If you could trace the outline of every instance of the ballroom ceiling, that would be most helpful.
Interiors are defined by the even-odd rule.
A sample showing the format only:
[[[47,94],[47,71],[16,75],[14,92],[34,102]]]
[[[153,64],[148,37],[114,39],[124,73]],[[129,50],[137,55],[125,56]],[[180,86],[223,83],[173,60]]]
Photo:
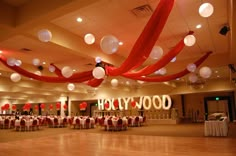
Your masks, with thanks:
[[[62,68],[65,66],[69,66],[77,72],[92,70],[96,66],[95,58],[99,56],[105,62],[118,67],[121,65],[128,56],[132,48],[159,2],[159,0],[62,0],[43,0],[39,1],[33,0],[2,0],[0,3],[1,14],[0,15],[0,49],[4,57],[20,59],[22,63],[21,67],[33,73],[38,70],[38,66],[32,65],[32,60],[36,58],[40,59],[43,69],[40,70],[42,75],[53,76],[53,74],[47,70],[50,63],[54,63],[57,67]],[[205,81],[210,82],[222,80],[230,82],[234,75],[231,71],[228,66],[230,64],[234,65],[236,60],[235,48],[236,44],[233,44],[236,37],[234,33],[235,24],[232,19],[235,17],[235,4],[233,0],[227,0],[223,1],[215,0],[176,0],[166,24],[156,44],[162,47],[165,54],[175,46],[189,31],[193,31],[196,38],[196,45],[189,47],[185,47],[177,57],[176,62],[170,62],[166,67],[167,71],[167,75],[183,70],[188,64],[195,61],[209,51],[213,52],[207,60],[201,65],[210,67],[213,71],[211,77]],[[10,75],[15,72],[0,63],[1,78],[0,79],[1,84],[0,95],[0,99],[22,99],[26,100],[31,98],[66,95],[73,94],[90,94],[102,88],[112,88],[110,82],[112,78],[117,78],[120,83],[118,87],[133,87],[141,89],[147,86],[171,86],[186,85],[188,80],[187,76],[180,79],[164,83],[159,83],[149,82],[141,83],[137,81],[120,77],[106,77],[104,82],[100,86],[95,88],[87,86],[85,83],[77,83],[74,91],[67,91],[67,83],[47,83],[34,80],[22,76],[21,82],[11,82]],[[110,55],[103,52],[100,47],[100,39],[106,35],[114,35],[119,41],[123,42],[116,53]],[[214,11],[213,15],[207,18],[201,17],[198,12],[198,8],[204,2],[210,2],[214,7]],[[37,32],[42,29],[47,29],[51,31],[52,35],[52,39],[48,42],[42,42],[38,39]],[[84,37],[87,33],[92,33],[96,39],[95,44],[89,45],[84,42]],[[223,26],[227,26],[231,28],[224,36],[218,32]],[[142,66],[153,64],[155,60],[148,58]],[[82,18],[83,22],[77,22],[78,17]],[[195,27],[201,23],[201,28]]]

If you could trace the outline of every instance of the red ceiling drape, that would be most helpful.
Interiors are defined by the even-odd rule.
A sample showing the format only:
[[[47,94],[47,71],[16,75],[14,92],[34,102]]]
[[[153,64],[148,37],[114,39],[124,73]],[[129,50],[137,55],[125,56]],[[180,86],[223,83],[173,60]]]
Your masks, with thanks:
[[[116,68],[114,67],[106,66],[106,71],[107,75],[113,76],[117,76],[129,71],[130,70],[139,67],[148,57],[152,49],[160,35],[162,31],[174,4],[174,0],[161,0],[158,5],[148,22],[141,34],[135,43],[127,59],[122,63],[120,67]]]

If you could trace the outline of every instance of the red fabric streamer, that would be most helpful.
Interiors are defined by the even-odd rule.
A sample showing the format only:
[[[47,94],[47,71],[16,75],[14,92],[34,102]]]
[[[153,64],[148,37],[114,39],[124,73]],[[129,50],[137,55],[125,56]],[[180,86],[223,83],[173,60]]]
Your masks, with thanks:
[[[161,0],[158,5],[148,22],[141,34],[135,43],[127,59],[123,62],[119,68],[112,67],[108,66],[106,66],[106,72],[108,75],[115,76],[120,75],[126,72],[127,72],[135,67],[136,68],[142,64],[148,57],[152,49],[159,37],[162,31],[174,4],[174,0]]]
[[[92,79],[90,80],[86,83],[86,84],[92,87],[97,87],[102,83],[104,79]]]
[[[185,46],[184,41],[184,37],[176,46],[165,55],[159,60],[154,64],[147,66],[140,70],[136,72],[128,72],[121,75],[126,76],[128,76],[130,78],[140,76],[145,76],[151,74],[156,71],[165,66],[177,55],[179,54],[184,47]],[[193,34],[193,31],[190,31],[187,35]]]
[[[60,83],[71,82],[76,81],[77,83],[87,81],[94,78],[92,74],[92,71],[87,71],[79,73],[74,73],[71,77],[67,78],[63,77],[54,77],[44,76],[40,76],[36,74],[31,73],[25,70],[18,66],[9,66],[7,63],[6,58],[1,55],[0,57],[0,61],[6,66],[11,69],[24,76],[35,79],[41,81],[55,83]]]
[[[136,80],[139,80],[149,82],[164,82],[176,79],[177,78],[179,78],[189,73],[190,72],[186,69],[184,69],[184,70],[178,73],[166,76],[162,76],[146,77],[135,77]],[[212,52],[208,52],[198,60],[195,62],[193,63],[198,67],[202,62],[203,64],[203,60],[204,62]]]

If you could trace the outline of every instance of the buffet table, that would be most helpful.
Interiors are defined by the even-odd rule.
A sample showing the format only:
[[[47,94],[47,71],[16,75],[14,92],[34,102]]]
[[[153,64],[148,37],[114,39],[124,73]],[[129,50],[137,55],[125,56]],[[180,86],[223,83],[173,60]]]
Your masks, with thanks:
[[[225,117],[221,120],[215,120],[205,121],[204,128],[205,137],[206,136],[227,136],[228,132],[228,121],[227,117]]]

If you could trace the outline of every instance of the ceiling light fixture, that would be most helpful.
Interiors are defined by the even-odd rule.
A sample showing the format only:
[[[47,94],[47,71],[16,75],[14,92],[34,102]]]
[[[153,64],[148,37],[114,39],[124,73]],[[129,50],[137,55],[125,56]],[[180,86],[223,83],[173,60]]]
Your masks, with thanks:
[[[77,22],[81,23],[83,20],[81,17],[78,17],[77,20]]]
[[[195,26],[197,27],[195,28],[199,29],[203,26],[200,24],[199,24]]]
[[[119,45],[123,45],[123,41],[122,43],[120,40]]]

